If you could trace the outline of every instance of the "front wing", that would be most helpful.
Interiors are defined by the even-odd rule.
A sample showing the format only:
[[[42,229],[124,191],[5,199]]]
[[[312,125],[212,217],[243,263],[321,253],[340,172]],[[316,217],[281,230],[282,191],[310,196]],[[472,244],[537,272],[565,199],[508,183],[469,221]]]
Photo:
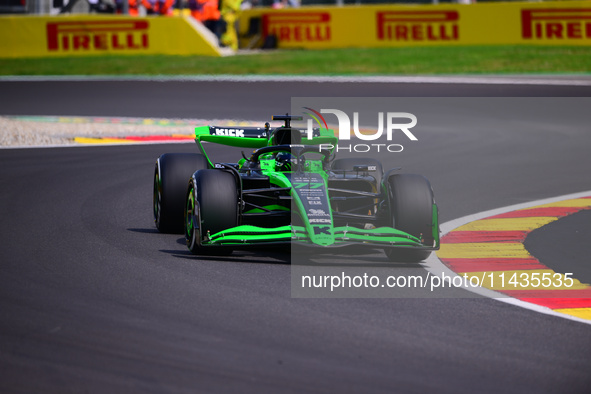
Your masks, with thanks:
[[[288,244],[324,248],[330,248],[357,245],[386,248],[408,248],[426,250],[435,250],[439,248],[438,241],[433,245],[424,245],[420,239],[402,231],[387,227],[382,227],[370,229],[362,229],[348,226],[336,227],[332,229],[335,241],[332,245],[322,246],[312,242],[304,227],[289,225],[273,228],[266,228],[248,225],[242,225],[219,232],[210,236],[202,242],[202,246],[242,246],[270,244]]]

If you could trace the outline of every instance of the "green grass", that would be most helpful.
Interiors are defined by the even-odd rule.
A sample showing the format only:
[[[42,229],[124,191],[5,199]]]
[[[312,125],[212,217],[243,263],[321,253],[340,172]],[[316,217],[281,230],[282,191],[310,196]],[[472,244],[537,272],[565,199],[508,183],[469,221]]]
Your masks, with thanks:
[[[465,47],[382,48],[317,50],[280,50],[220,58],[196,56],[103,56],[35,59],[31,58],[15,59],[0,58],[0,75],[84,75],[129,74],[149,75],[248,74],[352,75],[393,74],[482,74],[517,73],[591,73],[591,47],[494,46],[472,46]]]

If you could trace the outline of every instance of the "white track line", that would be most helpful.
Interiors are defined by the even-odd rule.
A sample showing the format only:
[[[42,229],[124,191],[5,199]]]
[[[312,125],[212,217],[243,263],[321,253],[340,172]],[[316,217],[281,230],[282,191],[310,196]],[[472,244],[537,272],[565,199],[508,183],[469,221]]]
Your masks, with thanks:
[[[543,199],[535,201],[508,206],[465,216],[442,224],[440,225],[442,236],[459,227],[465,224],[491,216],[501,214],[520,209],[524,209],[539,205],[557,202],[570,199],[585,197],[591,195],[591,191],[581,192]],[[463,287],[464,289],[483,296],[537,312],[583,323],[591,325],[591,321],[565,314],[557,312],[549,308],[530,303],[504,295],[489,289],[481,288]],[[440,277],[444,274],[450,277],[454,277],[458,275],[442,263],[435,253],[432,253],[423,266],[429,272]]]
[[[310,76],[288,75],[158,75],[151,76],[147,75],[112,75],[100,75],[84,76],[80,75],[66,76],[0,76],[0,82],[65,82],[98,81],[102,82],[113,81],[167,82],[183,81],[192,82],[235,82],[239,83],[282,82],[342,83],[401,83],[424,84],[474,84],[497,85],[532,85],[575,86],[591,86],[591,75],[527,75],[489,76]]]

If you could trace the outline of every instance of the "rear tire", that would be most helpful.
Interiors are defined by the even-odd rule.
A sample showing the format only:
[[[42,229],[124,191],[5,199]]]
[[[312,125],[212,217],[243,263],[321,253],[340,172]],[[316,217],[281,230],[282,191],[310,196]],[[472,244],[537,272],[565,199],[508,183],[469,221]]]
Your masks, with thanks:
[[[425,244],[430,245],[434,243],[432,226],[434,198],[432,188],[428,180],[424,176],[413,174],[398,174],[389,177],[386,183],[390,209],[391,224],[394,228],[405,232],[418,238],[422,237]],[[385,252],[387,257],[392,261],[401,262],[411,262],[415,263],[424,260],[430,255],[431,251],[419,250],[386,248]]]
[[[219,170],[207,169],[196,172],[189,183],[184,214],[185,236],[188,248],[193,254],[226,255],[231,253],[232,249],[227,247],[207,246],[202,246],[202,240],[205,236],[214,234],[238,225],[238,191],[234,176],[230,173]]]
[[[158,230],[163,233],[183,234],[184,225],[183,215],[187,188],[187,183],[195,171],[208,168],[208,161],[202,154],[182,153],[168,153],[160,156],[156,163],[154,175],[153,200],[153,211],[155,224]]]

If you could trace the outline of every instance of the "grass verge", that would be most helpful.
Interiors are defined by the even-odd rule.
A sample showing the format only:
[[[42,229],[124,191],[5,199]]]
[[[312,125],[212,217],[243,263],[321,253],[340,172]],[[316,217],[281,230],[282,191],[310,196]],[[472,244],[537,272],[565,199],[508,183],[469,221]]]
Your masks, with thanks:
[[[475,74],[542,73],[591,73],[591,47],[501,46],[470,46],[466,47],[375,48],[362,48],[319,50],[277,50],[220,58],[196,56],[100,56],[33,59],[29,58],[13,59],[0,58],[0,75],[94,75],[135,74],[139,75],[256,74],[340,75],[407,74]]]

